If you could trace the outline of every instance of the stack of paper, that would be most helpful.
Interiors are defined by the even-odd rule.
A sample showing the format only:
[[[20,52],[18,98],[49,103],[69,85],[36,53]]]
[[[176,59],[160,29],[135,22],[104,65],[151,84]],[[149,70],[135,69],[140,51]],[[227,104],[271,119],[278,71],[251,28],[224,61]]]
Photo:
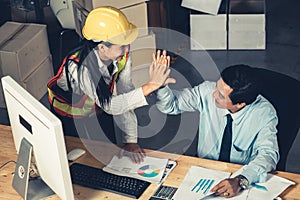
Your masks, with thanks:
[[[222,180],[230,177],[234,177],[241,172],[242,168],[233,174],[226,172],[214,170],[209,169],[196,166],[192,166],[189,170],[183,181],[174,196],[172,200],[179,200],[186,199],[187,196],[189,200],[210,199],[225,199],[222,197],[216,197],[209,191]],[[281,177],[272,174],[268,174],[267,181],[263,183],[258,183],[250,185],[249,189],[245,190],[234,197],[230,198],[232,200],[255,200],[259,199],[268,200],[273,200],[278,196],[287,188],[291,185],[294,185],[295,183],[291,181]]]
[[[176,161],[170,161],[167,159],[163,159],[151,157],[145,157],[143,162],[139,164],[133,163],[129,157],[125,156],[121,158],[114,156],[110,163],[102,169],[104,170],[104,171],[118,175],[122,176],[126,176],[138,179],[147,181],[152,183],[159,184],[163,182],[167,176],[176,165]]]

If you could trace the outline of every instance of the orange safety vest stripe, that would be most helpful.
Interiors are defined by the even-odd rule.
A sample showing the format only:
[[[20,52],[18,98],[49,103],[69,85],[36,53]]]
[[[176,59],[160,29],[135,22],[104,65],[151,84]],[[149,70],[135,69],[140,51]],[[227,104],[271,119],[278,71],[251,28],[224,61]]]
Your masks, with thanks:
[[[72,118],[81,118],[88,115],[97,109],[97,106],[93,100],[86,95],[82,95],[82,96],[78,102],[74,103],[73,104],[72,100],[67,98],[63,96],[63,94],[59,95],[57,91],[56,93],[54,88],[57,84],[57,80],[61,75],[64,68],[65,63],[67,59],[65,58],[57,74],[49,81],[48,86],[48,98],[50,103],[55,111],[60,115]],[[110,91],[112,92],[114,87],[114,83],[120,71],[123,70],[128,59],[128,53],[126,53],[122,59],[122,60],[118,62],[118,71],[114,76],[114,77],[110,86]],[[70,59],[75,61],[77,62],[79,61],[78,56],[78,52],[71,56],[70,55]]]
[[[53,90],[48,89],[48,98],[50,103],[53,107],[53,108],[59,115],[75,118],[80,118],[89,114],[96,109],[94,104],[95,104],[87,95],[83,95],[79,102],[75,104],[69,104],[68,102],[62,101],[59,100],[52,91]]]

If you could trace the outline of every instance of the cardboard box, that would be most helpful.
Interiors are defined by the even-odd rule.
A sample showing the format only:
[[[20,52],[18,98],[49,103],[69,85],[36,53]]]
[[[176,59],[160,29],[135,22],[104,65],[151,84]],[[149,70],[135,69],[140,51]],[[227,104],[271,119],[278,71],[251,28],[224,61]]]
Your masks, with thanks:
[[[31,94],[37,99],[39,100],[46,94],[47,90],[47,84],[53,76],[53,69],[52,58],[53,57],[49,56],[37,67],[33,73],[28,76],[25,80],[21,81],[21,85]]]
[[[266,45],[265,12],[265,0],[231,0],[229,10],[230,8],[228,27],[229,27],[228,40],[228,49],[265,49]]]
[[[148,33],[148,7],[147,3],[142,3],[121,9],[120,9],[126,16],[128,20],[139,28],[139,36],[147,35]],[[89,11],[76,2],[73,2],[74,15],[75,21],[76,32],[82,37],[82,29],[85,23],[85,21],[89,12]]]
[[[224,14],[217,15],[217,16],[201,14],[191,14],[190,17],[190,35],[191,39],[190,42],[190,46],[191,50],[201,50],[222,49],[227,49],[227,42],[226,19],[226,15]]]
[[[266,43],[265,20],[265,15],[263,14],[231,14],[229,17],[229,29],[228,48],[231,49],[265,49],[266,47]]]
[[[149,67],[152,61],[152,54],[156,52],[156,39],[155,34],[150,34],[146,36],[139,37],[133,42],[130,48],[131,48],[132,54],[132,81],[136,88],[141,86],[147,82],[149,81]]]
[[[136,88],[140,87],[149,81],[149,65],[142,65],[144,66],[137,67],[132,69],[132,81],[135,87]]]
[[[17,80],[23,80],[31,74],[36,68],[40,64],[50,55],[47,33],[46,29],[46,25],[36,24],[31,24],[12,22],[7,22],[0,27],[0,67],[3,75],[9,75],[13,76]]]
[[[49,56],[38,66],[36,68],[25,80],[21,81],[12,76],[13,80],[14,79],[31,94],[37,99],[39,100],[46,94],[47,90],[47,84],[53,76],[53,69],[52,58],[53,57]],[[3,90],[1,82],[0,83],[0,107],[5,108],[6,108],[6,105],[4,97]]]
[[[206,13],[212,14],[213,15],[217,15],[220,7],[221,3],[222,0],[182,0],[182,2],[181,6],[184,7],[199,11]]]
[[[111,0],[75,0],[75,2],[88,11],[90,11],[100,6],[110,6],[118,8],[123,8],[137,4],[148,1],[148,0]]]
[[[148,4],[146,3],[143,3],[139,4],[128,7],[121,9],[121,10],[126,16],[129,21],[138,27],[139,31],[139,36],[149,35],[148,34]]]
[[[137,68],[150,65],[152,61],[152,54],[156,52],[156,41],[155,34],[150,34],[146,36],[139,37],[132,43],[130,47],[132,52],[132,66],[133,68]]]

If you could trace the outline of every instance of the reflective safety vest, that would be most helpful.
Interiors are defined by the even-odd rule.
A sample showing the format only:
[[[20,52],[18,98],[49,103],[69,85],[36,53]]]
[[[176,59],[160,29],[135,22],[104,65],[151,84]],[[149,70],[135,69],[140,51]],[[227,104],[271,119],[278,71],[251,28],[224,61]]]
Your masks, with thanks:
[[[67,58],[65,57],[61,66],[58,72],[47,84],[48,88],[48,99],[50,103],[52,109],[57,113],[62,116],[73,118],[82,118],[92,113],[98,109],[100,109],[92,99],[85,94],[81,95],[75,94],[71,91],[65,91],[57,85],[57,81],[62,74],[64,69],[64,67],[68,67]],[[121,61],[118,62],[118,71],[114,75],[111,84],[108,86],[112,94],[114,87],[114,83],[117,79],[118,75],[124,68],[128,59],[128,52],[123,57]],[[79,51],[69,57],[69,60],[79,63]],[[67,72],[65,76],[68,76]],[[70,86],[70,84],[67,85]]]

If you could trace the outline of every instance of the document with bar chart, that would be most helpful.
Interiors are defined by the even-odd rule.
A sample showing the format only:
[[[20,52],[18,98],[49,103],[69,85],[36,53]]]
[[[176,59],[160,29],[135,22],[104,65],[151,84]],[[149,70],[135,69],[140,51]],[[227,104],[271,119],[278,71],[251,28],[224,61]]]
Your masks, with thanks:
[[[198,200],[207,196],[211,194],[210,190],[223,179],[230,177],[231,173],[227,172],[219,171],[205,168],[196,166],[192,166],[189,170],[183,181],[179,187],[173,198],[175,200],[179,200],[186,199],[187,196],[189,200]]]
[[[222,197],[208,196],[211,194],[210,190],[217,184],[222,180],[231,177],[235,177],[240,174],[245,166],[240,169],[232,174],[228,172],[219,171],[205,168],[197,166],[192,166],[187,173],[184,179],[176,192],[173,197],[173,200],[180,200],[184,199],[195,200],[206,199],[204,200],[213,199],[225,199]],[[274,199],[278,196],[287,188],[295,183],[289,180],[272,174],[267,174],[267,181],[263,183],[254,183],[249,186],[249,189],[245,190],[238,195],[229,199],[231,200],[245,200],[268,199]]]

